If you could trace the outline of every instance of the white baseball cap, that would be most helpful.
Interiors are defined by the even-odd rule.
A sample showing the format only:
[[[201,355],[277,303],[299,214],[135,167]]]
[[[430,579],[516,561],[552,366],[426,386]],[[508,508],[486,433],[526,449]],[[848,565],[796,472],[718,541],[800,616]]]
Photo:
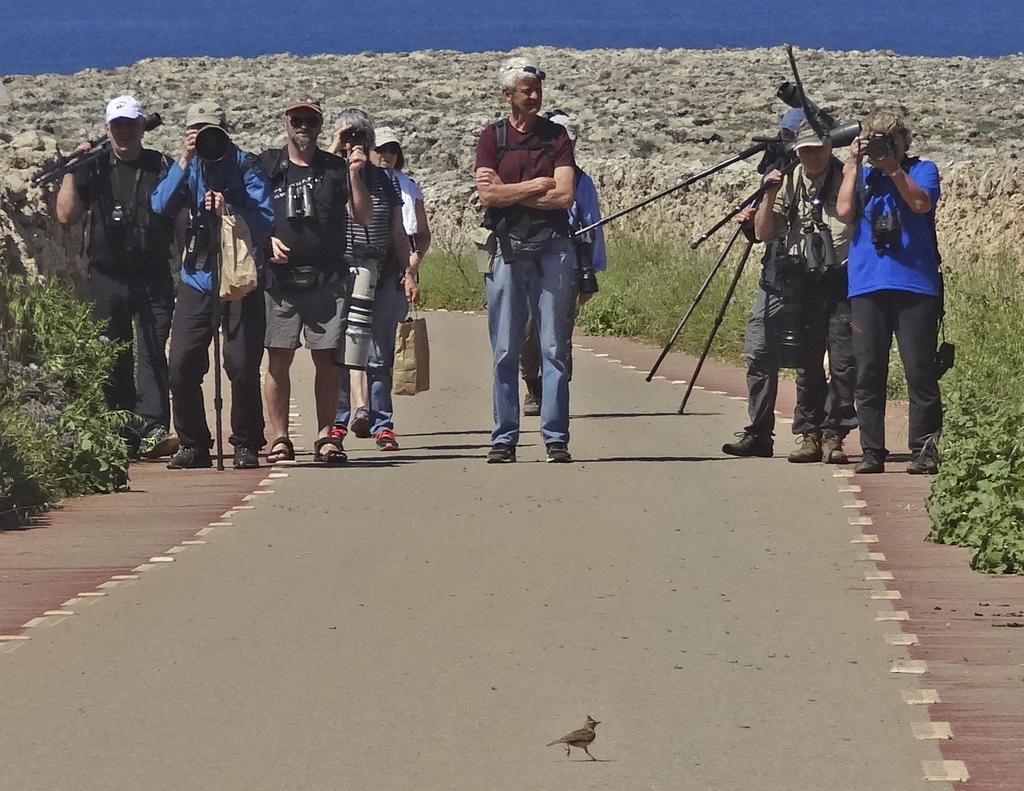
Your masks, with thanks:
[[[119,118],[132,119],[138,119],[143,117],[141,104],[133,97],[128,95],[122,95],[113,99],[107,104],[105,116],[107,123]]]

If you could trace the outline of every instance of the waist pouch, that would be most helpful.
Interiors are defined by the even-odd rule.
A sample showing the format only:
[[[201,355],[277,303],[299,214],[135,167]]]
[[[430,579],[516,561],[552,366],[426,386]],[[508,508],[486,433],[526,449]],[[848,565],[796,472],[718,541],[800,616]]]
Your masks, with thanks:
[[[314,290],[323,283],[323,271],[319,267],[298,265],[290,266],[278,266],[270,263],[268,270],[271,274],[271,288],[281,292],[301,292]]]

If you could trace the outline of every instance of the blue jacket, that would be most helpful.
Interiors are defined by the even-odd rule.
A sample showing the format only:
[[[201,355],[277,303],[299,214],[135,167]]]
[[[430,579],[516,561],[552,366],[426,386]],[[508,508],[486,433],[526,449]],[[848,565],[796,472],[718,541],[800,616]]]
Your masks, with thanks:
[[[268,177],[254,156],[236,148],[234,162],[227,157],[220,162],[206,164],[212,175],[226,184],[223,194],[229,207],[243,218],[251,233],[257,266],[262,268],[264,255],[262,242],[269,238],[274,224],[274,214]],[[205,214],[204,201],[207,188],[199,158],[194,157],[185,171],[176,160],[152,193],[151,206],[155,213],[164,216],[174,216],[182,209],[190,206],[194,216]],[[181,281],[202,293],[213,293],[212,271],[208,270],[194,270],[182,262]]]
[[[577,176],[575,190],[575,199],[568,211],[570,228],[574,228],[579,215],[581,228],[602,220],[596,188],[590,176],[581,169],[577,169]],[[607,259],[603,227],[599,226],[594,230],[593,253],[593,268],[595,272],[605,271],[607,267]]]

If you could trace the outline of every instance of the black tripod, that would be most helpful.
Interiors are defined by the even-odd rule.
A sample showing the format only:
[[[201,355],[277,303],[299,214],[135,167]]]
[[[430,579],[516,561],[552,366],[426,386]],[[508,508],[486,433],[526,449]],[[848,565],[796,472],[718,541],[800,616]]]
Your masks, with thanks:
[[[693,300],[646,377],[646,381],[651,381],[678,338],[683,328],[706,293],[712,281],[719,271],[743,229],[738,227],[695,295]],[[688,384],[688,389],[679,409],[679,414],[682,414],[694,385],[694,381],[699,373],[737,285],[754,242],[749,241],[738,268],[714,323],[697,366]],[[744,209],[749,206],[756,206],[767,190],[769,185],[763,185],[734,208],[711,228],[700,236],[690,245],[694,250],[719,230]],[[783,177],[796,167],[797,161],[793,160],[782,168]]]

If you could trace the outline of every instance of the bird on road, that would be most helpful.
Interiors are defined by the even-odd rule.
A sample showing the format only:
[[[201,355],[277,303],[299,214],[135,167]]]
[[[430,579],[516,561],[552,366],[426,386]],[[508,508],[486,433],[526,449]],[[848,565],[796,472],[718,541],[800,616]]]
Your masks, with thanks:
[[[596,737],[595,727],[600,723],[587,714],[585,723],[583,727],[568,734],[547,744],[548,747],[558,744],[565,744],[567,756],[570,754],[570,747],[575,747],[584,751],[592,761],[598,760],[589,753],[588,746],[593,742]]]

